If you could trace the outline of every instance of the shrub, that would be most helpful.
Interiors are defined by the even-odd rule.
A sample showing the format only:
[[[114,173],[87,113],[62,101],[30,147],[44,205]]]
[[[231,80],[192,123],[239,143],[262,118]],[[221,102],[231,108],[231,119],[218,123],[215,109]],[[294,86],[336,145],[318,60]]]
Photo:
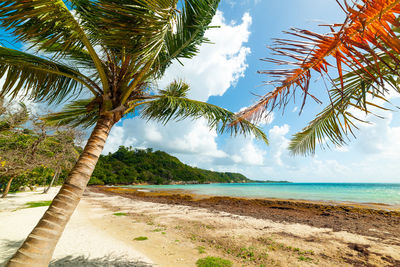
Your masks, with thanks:
[[[127,216],[127,213],[119,212],[115,213],[113,213],[113,215],[118,216]]]
[[[149,238],[142,236],[134,238],[134,240],[139,241],[149,240],[147,239]]]
[[[200,259],[196,262],[196,266],[199,267],[230,267],[232,266],[232,262],[228,260],[217,257],[209,257],[211,256],[204,258]]]

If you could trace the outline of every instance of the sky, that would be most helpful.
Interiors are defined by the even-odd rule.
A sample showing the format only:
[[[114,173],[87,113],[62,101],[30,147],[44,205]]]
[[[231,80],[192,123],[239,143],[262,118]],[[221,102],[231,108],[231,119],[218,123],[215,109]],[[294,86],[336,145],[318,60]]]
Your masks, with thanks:
[[[329,102],[326,98],[326,88],[317,81],[310,86],[311,92],[324,102],[321,106],[309,99],[301,115],[299,115],[299,102],[289,104],[285,110],[275,110],[270,119],[262,122],[260,126],[266,133],[270,142],[269,146],[251,137],[220,135],[208,128],[204,120],[171,122],[166,125],[146,121],[138,117],[124,119],[114,126],[104,150],[104,154],[115,151],[121,145],[165,151],[177,157],[183,162],[192,166],[218,171],[239,172],[252,179],[263,180],[285,180],[296,182],[400,182],[397,165],[400,159],[400,112],[379,112],[385,119],[367,117],[371,124],[360,124],[356,139],[352,138],[348,145],[324,150],[318,148],[314,156],[291,156],[287,149],[291,136],[307,125]],[[217,13],[212,23],[221,27],[208,30],[206,35],[214,44],[203,44],[198,55],[190,60],[182,60],[183,66],[176,62],[168,69],[165,76],[157,82],[160,89],[175,79],[182,79],[191,86],[189,97],[221,106],[235,112],[254,103],[258,99],[257,95],[263,95],[274,88],[262,84],[270,78],[256,72],[277,67],[260,59],[271,56],[267,46],[272,44],[272,38],[283,37],[282,31],[295,27],[325,33],[328,29],[317,26],[321,24],[342,22],[344,15],[335,0],[222,0]],[[395,103],[397,96],[393,94],[392,99]]]

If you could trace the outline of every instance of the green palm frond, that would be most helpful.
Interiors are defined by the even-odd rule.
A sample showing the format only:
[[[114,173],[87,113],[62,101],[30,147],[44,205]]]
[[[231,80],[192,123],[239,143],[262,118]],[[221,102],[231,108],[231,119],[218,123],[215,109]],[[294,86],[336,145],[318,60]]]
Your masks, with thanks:
[[[199,52],[199,47],[201,44],[209,41],[204,35],[206,30],[211,28],[210,24],[217,10],[220,0],[186,0],[180,13],[177,17],[174,26],[176,30],[167,32],[165,39],[166,51],[160,57],[160,64],[162,67],[162,71],[165,70],[173,59],[186,58],[191,58]]]
[[[96,95],[96,88],[92,86],[93,82],[87,77],[81,73],[77,69],[42,58],[8,48],[0,47],[0,77],[5,77],[5,81],[0,91],[0,96],[8,96],[12,99],[22,96],[26,96],[36,101],[46,101],[50,103],[58,103],[65,99],[68,95],[78,96],[85,85],[88,88]]]
[[[100,59],[84,30],[68,8],[63,0],[33,0],[29,1],[9,0],[5,0],[0,3],[0,26],[9,31],[20,41],[24,43],[28,43],[37,50],[47,52],[47,47],[57,44],[60,49],[59,53],[62,57],[65,51],[69,51],[72,47],[86,48],[92,59],[96,67],[105,90],[108,88],[108,81]]]
[[[356,122],[368,123],[350,112],[350,107],[363,112],[366,114],[373,114],[380,117],[370,111],[372,107],[378,109],[389,110],[376,102],[377,99],[384,103],[390,103],[386,98],[387,93],[389,86],[399,92],[398,80],[393,76],[393,72],[396,62],[392,60],[387,54],[382,61],[375,63],[380,64],[382,79],[381,84],[386,84],[386,89],[376,85],[376,77],[367,75],[365,71],[352,71],[343,76],[342,80],[336,79],[334,88],[330,90],[329,94],[332,102],[320,113],[302,131],[294,135],[289,146],[291,153],[295,155],[301,155],[314,154],[318,142],[322,147],[329,146],[329,142],[336,146],[344,146],[350,135],[354,136],[354,129],[357,129]],[[371,66],[365,69],[371,74],[375,74]],[[369,55],[371,62],[373,62],[373,56]],[[340,83],[343,81],[343,91]]]
[[[86,49],[78,47],[72,47],[67,51],[65,51],[63,56],[62,57],[62,61],[66,61],[72,64],[78,68],[83,68],[86,70],[94,72],[96,69],[96,67],[90,55]],[[50,57],[53,56],[53,60],[58,58],[58,55],[62,49],[61,45],[57,43],[54,44],[46,46],[46,54],[48,53]],[[99,78],[98,76],[97,79]]]
[[[80,126],[87,128],[91,127],[96,123],[99,118],[99,104],[96,98],[90,99],[85,99],[74,101],[64,107],[62,111],[55,113],[49,114],[42,118],[46,122],[51,125],[61,126],[68,125],[75,127]]]
[[[170,83],[165,90],[159,90],[159,93],[164,96],[185,97],[186,97],[188,92],[190,89],[189,85],[188,84],[183,82],[184,81],[173,81],[175,82]]]
[[[161,95],[157,96],[155,100],[148,102],[144,105],[141,115],[144,118],[150,120],[155,120],[165,124],[172,119],[180,121],[189,118],[194,119],[205,118],[207,121],[210,128],[215,128],[220,133],[228,132],[232,135],[241,134],[248,135],[252,134],[257,138],[262,140],[268,144],[267,136],[255,125],[246,120],[240,120],[240,123],[231,124],[239,119],[234,113],[220,107],[204,102],[188,99],[181,93],[187,91],[188,87],[187,84],[180,82],[174,82],[165,90],[161,91]],[[185,89],[179,89],[179,87],[183,88]]]
[[[102,45],[121,51],[122,47],[128,53],[140,53],[143,57],[146,53],[152,54],[155,49],[163,43],[165,33],[169,30],[176,11],[177,0],[158,0],[154,1],[142,0],[125,0],[121,1],[109,0],[96,1],[80,0],[71,0],[80,16],[89,33],[99,40],[101,40]]]

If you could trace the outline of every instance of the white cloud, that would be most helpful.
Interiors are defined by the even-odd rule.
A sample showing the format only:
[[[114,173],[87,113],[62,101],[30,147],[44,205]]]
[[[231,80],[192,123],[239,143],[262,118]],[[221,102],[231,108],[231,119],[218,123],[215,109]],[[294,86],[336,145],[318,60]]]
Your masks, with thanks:
[[[203,44],[198,55],[192,59],[182,59],[183,66],[176,62],[167,70],[163,78],[159,83],[159,87],[163,88],[175,79],[182,79],[191,86],[190,97],[198,100],[205,101],[211,96],[223,95],[230,87],[235,85],[239,78],[244,76],[244,72],[248,65],[245,63],[246,57],[250,52],[250,48],[243,45],[247,42],[250,34],[249,29],[252,19],[249,13],[245,13],[242,18],[242,23],[237,25],[226,22],[222,12],[218,11],[212,21],[212,25],[221,27],[208,30],[205,35],[214,44]]]

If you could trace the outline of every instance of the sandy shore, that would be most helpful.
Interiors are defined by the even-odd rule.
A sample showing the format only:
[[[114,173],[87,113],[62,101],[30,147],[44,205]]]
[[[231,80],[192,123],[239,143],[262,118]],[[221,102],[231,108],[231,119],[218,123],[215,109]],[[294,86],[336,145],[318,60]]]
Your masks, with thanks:
[[[265,203],[226,200],[227,198],[196,201],[187,196],[177,194],[167,195],[148,196],[146,192],[128,193],[91,187],[85,194],[64,233],[56,249],[52,266],[147,266],[185,267],[194,266],[197,259],[209,256],[216,256],[231,260],[237,266],[400,266],[400,226],[396,223],[397,213],[377,209],[375,213],[365,209],[346,211],[350,215],[347,226],[341,208],[324,209],[325,215],[314,215],[321,207],[317,206],[279,202],[269,206]],[[0,262],[11,256],[23,239],[34,226],[46,207],[20,209],[25,202],[51,199],[57,190],[53,189],[50,195],[35,194],[30,192],[18,194],[5,201],[0,200]],[[369,231],[360,232],[355,225],[354,216],[358,216],[361,228],[366,229],[364,221],[381,218],[380,224],[388,230],[376,229],[371,222]],[[334,223],[321,226],[321,220],[313,225],[305,220],[306,216],[310,222],[319,217],[329,217]],[[142,242],[134,239],[138,237],[147,237]],[[336,221],[341,227],[331,227]]]
[[[97,219],[107,215],[112,216],[109,210],[96,208],[83,199],[76,210],[66,228],[55,250],[53,260],[50,266],[152,266],[152,261],[143,254],[133,248],[134,247],[114,237],[107,232],[92,224],[92,220],[97,221]],[[51,200],[60,188],[52,188],[48,194],[41,194],[40,188],[37,192],[27,192],[15,194],[10,194],[8,198],[0,200],[0,266],[4,266],[6,260],[13,254],[33,228],[48,207],[25,208],[25,202]],[[112,262],[115,265],[107,265]]]
[[[167,235],[171,235],[198,248],[202,246],[209,255],[218,255],[231,260],[238,266],[313,266],[400,266],[400,213],[396,207],[375,204],[367,205],[343,204],[332,204],[304,201],[248,199],[220,197],[207,197],[180,193],[176,191],[148,192],[117,188],[91,187],[90,192],[104,192],[110,196],[122,196],[120,202],[124,205],[117,206],[108,201],[106,207],[118,211],[122,206],[130,219],[139,222],[149,221],[154,225],[163,226]]]

